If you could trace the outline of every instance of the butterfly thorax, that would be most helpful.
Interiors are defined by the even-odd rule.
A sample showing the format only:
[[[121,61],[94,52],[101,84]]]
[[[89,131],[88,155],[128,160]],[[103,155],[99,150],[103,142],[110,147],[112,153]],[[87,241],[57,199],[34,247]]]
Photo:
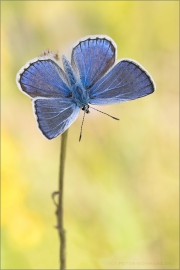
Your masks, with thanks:
[[[87,113],[89,113],[89,109],[88,111],[89,105],[88,107],[89,98],[88,91],[85,89],[84,88],[81,84],[77,83],[72,87],[72,97],[75,102],[76,103],[78,107],[82,108]]]
[[[71,90],[72,96],[73,101],[77,104],[77,106],[83,109],[87,113],[89,113],[88,107],[89,108],[88,104],[89,100],[89,96],[88,92],[83,86],[79,79],[76,75],[71,65],[64,55],[62,58],[64,68],[67,78],[70,90]]]

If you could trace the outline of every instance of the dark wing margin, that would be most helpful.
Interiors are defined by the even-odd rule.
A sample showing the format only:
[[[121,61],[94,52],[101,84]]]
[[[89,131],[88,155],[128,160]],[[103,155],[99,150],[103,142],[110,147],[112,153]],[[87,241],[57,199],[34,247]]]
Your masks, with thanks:
[[[58,64],[53,58],[49,57],[41,57],[30,60],[25,66],[24,65],[21,69],[17,74],[16,79],[17,85],[20,90],[24,93],[32,98],[41,97],[45,97],[49,98],[54,97],[67,97],[70,95],[70,91],[67,85],[66,78],[65,74]]]
[[[42,99],[36,99],[32,100],[34,109],[35,115],[37,119],[38,127],[44,136],[48,139],[52,139],[63,133],[64,131],[68,129],[71,124],[75,121],[79,113],[80,109],[78,106],[69,99],[65,98],[64,99],[60,98],[54,98],[50,99],[48,98],[44,98]]]
[[[152,93],[155,91],[155,83],[150,75],[140,64],[133,60],[129,59],[124,59],[116,64],[108,73],[104,76],[91,88],[89,93],[90,99],[90,103],[93,104],[103,105],[119,103],[143,97]]]
[[[116,59],[116,45],[110,37],[104,36],[95,37],[90,35],[89,39],[87,36],[84,40],[79,41],[77,45],[73,47],[71,59],[71,63],[73,67],[79,75],[82,83],[85,88],[88,89],[92,87],[113,65]]]

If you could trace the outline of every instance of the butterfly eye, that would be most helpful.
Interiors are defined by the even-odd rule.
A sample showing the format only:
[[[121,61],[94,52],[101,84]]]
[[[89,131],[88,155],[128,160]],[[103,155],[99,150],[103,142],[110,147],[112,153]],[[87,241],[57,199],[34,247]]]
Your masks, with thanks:
[[[70,92],[68,96],[68,98],[71,98],[72,97],[72,93]]]

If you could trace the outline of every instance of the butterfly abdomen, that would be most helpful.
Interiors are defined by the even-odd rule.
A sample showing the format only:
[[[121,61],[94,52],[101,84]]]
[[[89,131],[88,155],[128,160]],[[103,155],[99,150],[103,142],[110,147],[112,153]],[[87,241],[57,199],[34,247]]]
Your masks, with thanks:
[[[71,87],[76,84],[77,80],[76,76],[71,66],[71,65],[64,55],[62,56],[62,60],[65,72],[66,73],[69,85]]]

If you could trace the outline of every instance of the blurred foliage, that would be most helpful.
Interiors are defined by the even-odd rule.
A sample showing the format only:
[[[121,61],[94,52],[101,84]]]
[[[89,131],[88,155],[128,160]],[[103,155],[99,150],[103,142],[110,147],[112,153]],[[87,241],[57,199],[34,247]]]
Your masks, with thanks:
[[[57,189],[60,143],[60,137],[50,141],[46,140],[37,129],[32,111],[30,99],[18,90],[15,81],[17,71],[28,61],[38,55],[47,48],[66,55],[70,58],[72,44],[84,36],[94,34],[107,34],[117,43],[118,58],[132,58],[141,63],[152,75],[158,89],[154,94],[142,99],[117,105],[99,108],[106,112],[120,118],[119,123],[95,111],[86,116],[81,144],[78,140],[83,113],[69,130],[65,183],[65,227],[67,234],[67,269],[178,269],[178,87],[179,64],[178,43],[179,30],[178,25],[178,1],[109,1],[105,2],[89,1],[2,1],[1,6],[1,46],[2,129],[2,269],[58,269],[59,260],[58,256],[59,242],[57,231],[52,227],[56,225],[55,210],[50,194]]]

